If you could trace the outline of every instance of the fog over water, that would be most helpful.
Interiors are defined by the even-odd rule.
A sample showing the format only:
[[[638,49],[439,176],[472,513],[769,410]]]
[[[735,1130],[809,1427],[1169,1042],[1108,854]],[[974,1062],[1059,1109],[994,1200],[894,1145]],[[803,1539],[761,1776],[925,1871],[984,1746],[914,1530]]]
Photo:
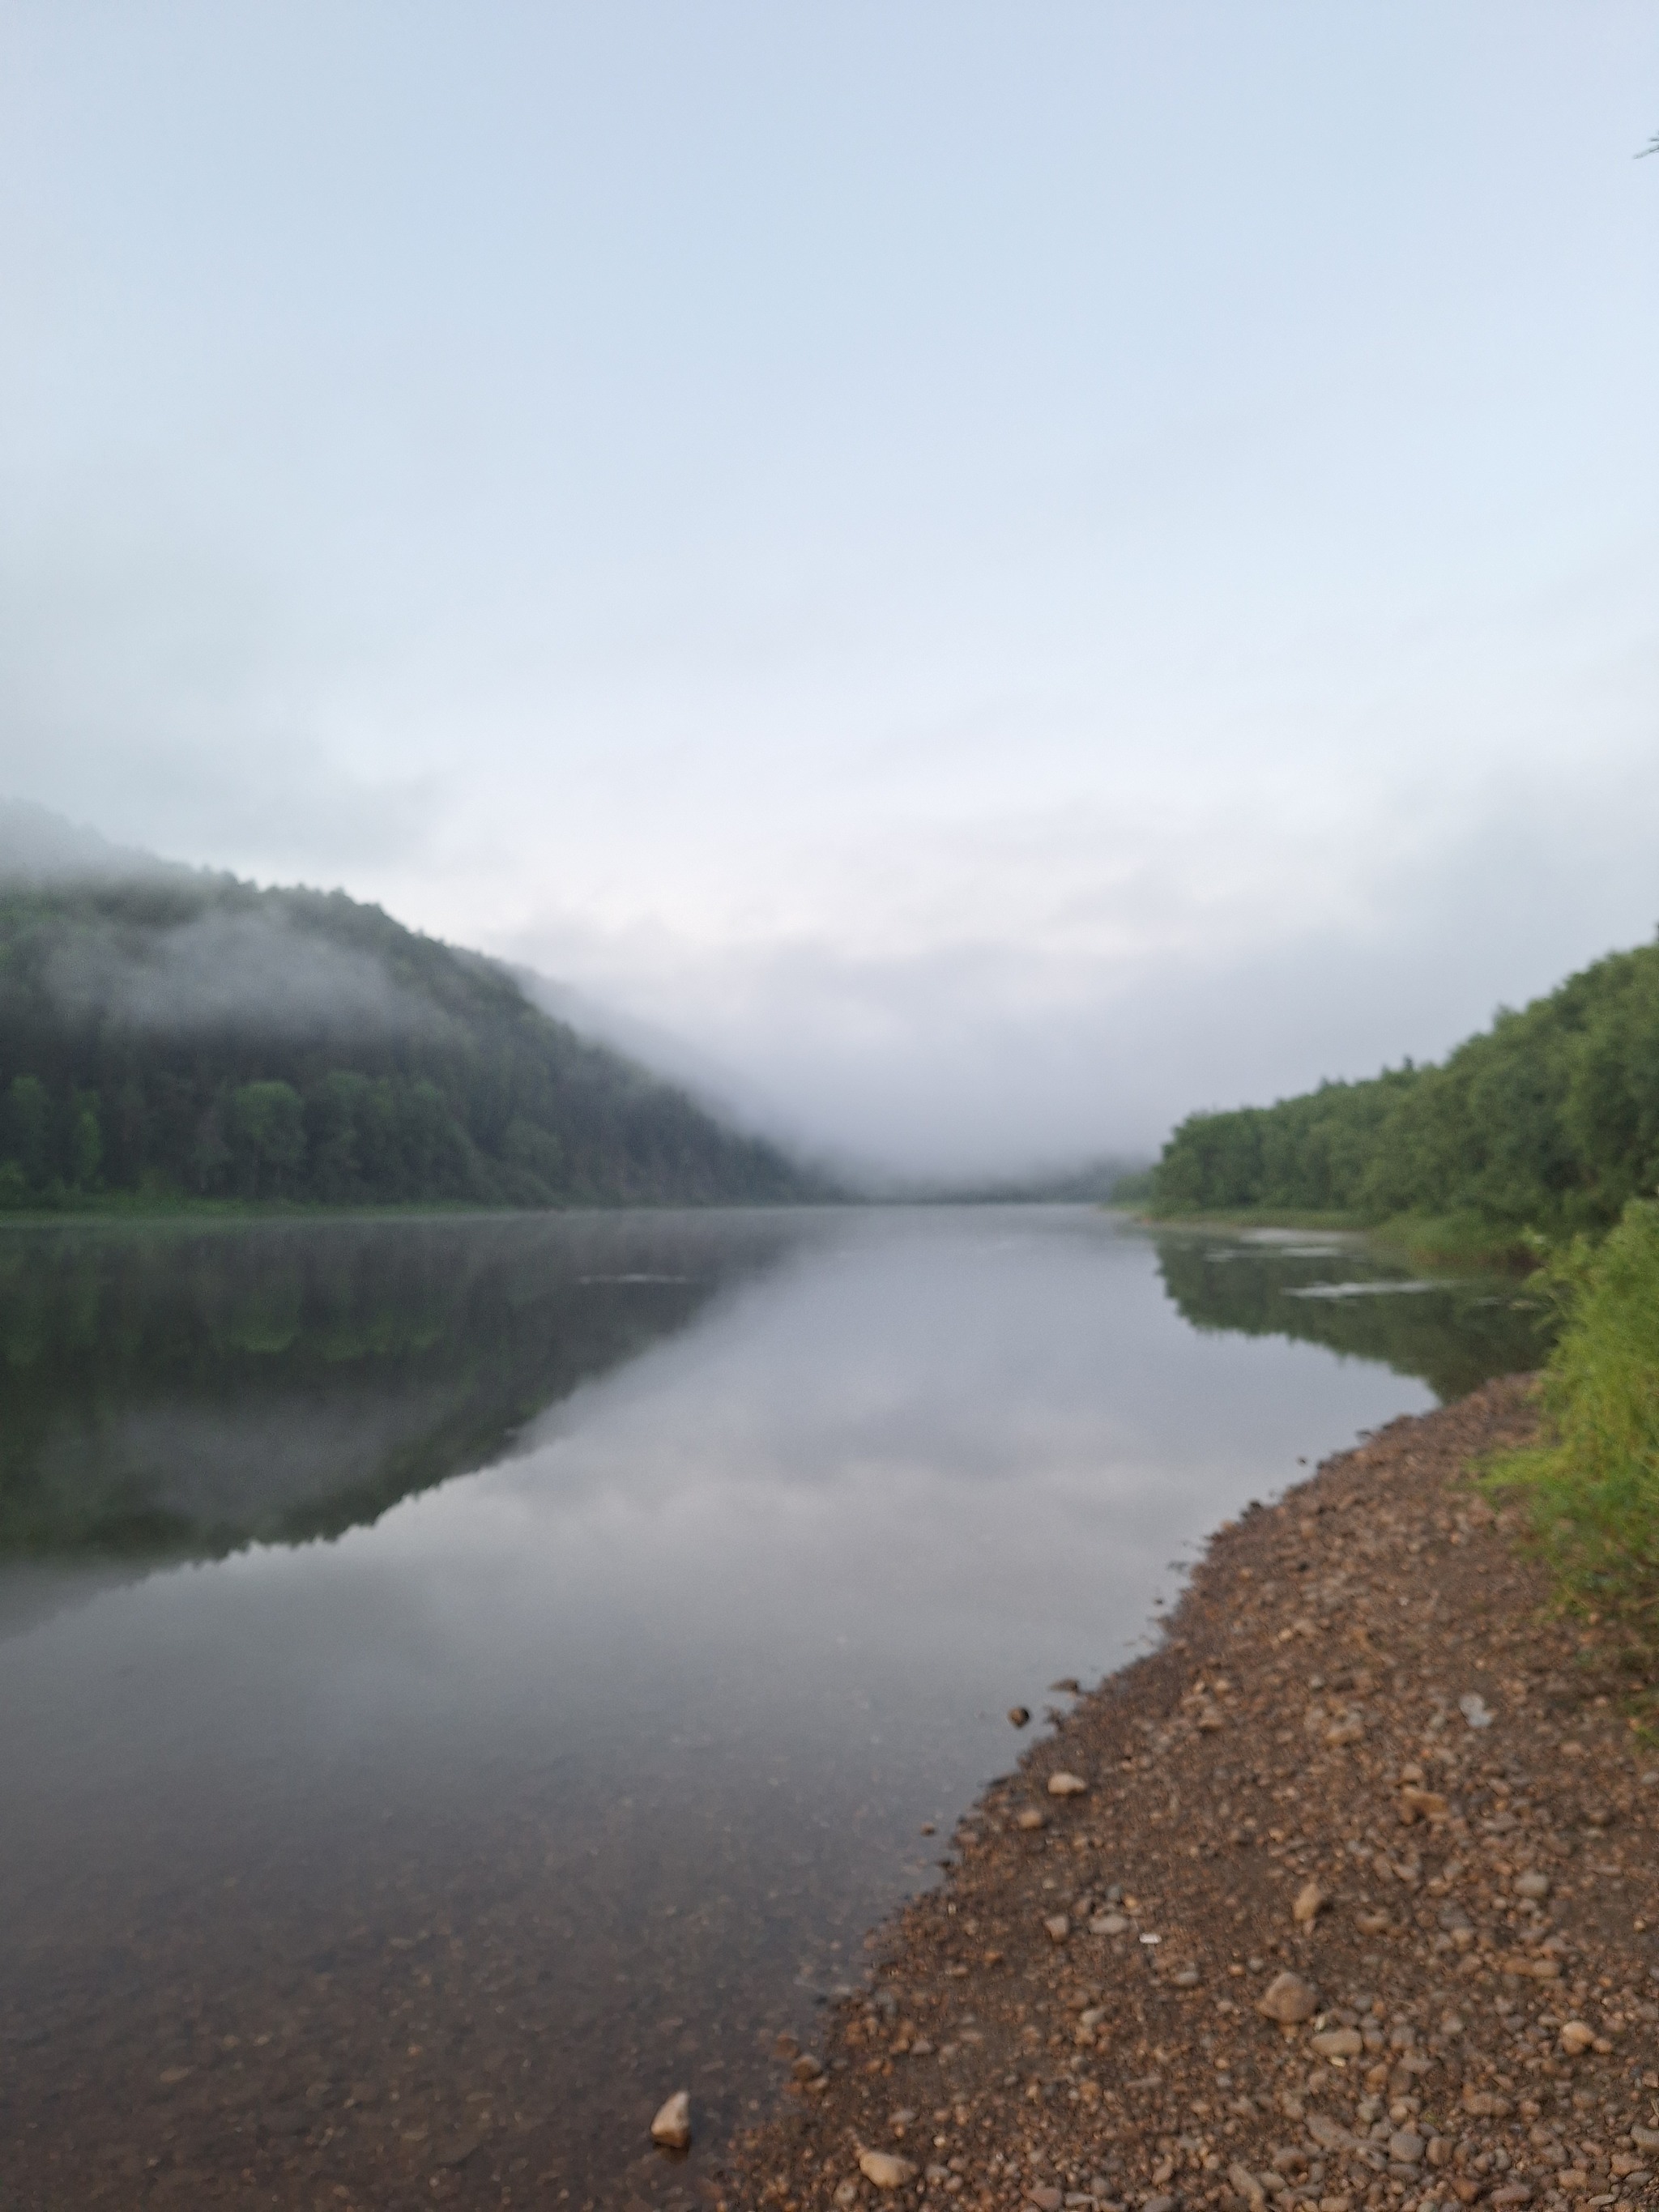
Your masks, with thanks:
[[[1659,803],[1659,162],[1632,160],[1655,130],[1659,33],[1649,7],[1517,5],[1133,9],[1060,0],[1036,20],[981,3],[815,7],[398,9],[139,4],[9,11],[0,90],[0,788],[173,858],[372,896],[411,924],[534,967],[800,1138],[915,1172],[976,1172],[1154,1145],[1180,1113],[1431,1053],[1656,921],[1650,827]]]

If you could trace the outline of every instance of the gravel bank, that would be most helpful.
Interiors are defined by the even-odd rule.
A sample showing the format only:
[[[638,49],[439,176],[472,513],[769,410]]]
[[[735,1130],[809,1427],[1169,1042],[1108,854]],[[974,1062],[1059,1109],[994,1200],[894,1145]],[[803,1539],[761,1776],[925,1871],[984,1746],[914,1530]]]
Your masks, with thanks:
[[[789,2079],[781,2114],[738,2147],[720,2188],[726,2208],[880,2205],[1278,2212],[1506,2206],[1635,2207],[1659,2201],[1659,1755],[1629,1731],[1602,1660],[1583,1629],[1547,1617],[1543,1581],[1462,1478],[1469,1456],[1529,1429],[1524,1383],[1510,1378],[1430,1416],[1396,1422],[1285,1498],[1219,1531],[1158,1650],[1087,1695],[961,1825],[948,1877],[872,1940],[869,1984],[830,2015],[817,2051],[778,2054]],[[1064,1774],[1087,1787],[1052,1795]]]

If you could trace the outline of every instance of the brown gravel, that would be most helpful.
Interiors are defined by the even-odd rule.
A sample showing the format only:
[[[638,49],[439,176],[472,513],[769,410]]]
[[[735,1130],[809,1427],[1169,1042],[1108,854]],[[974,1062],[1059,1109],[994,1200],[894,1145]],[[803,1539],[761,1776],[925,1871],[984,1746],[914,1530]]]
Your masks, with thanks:
[[[726,2208],[973,2205],[1296,2212],[1296,2207],[1633,2206],[1659,2203],[1659,1756],[1630,1729],[1593,1637],[1546,1612],[1543,1579],[1464,1478],[1470,1456],[1531,1426],[1524,1378],[1509,1378],[1431,1416],[1397,1421],[1285,1498],[1219,1531],[1158,1650],[1087,1696],[959,1826],[956,1867],[877,1938],[869,1983],[827,2021],[816,2070],[781,2048],[782,2112],[738,2147],[721,2186]],[[1050,1795],[1058,1772],[1082,1778],[1084,1795]],[[1474,1697],[1492,1717],[1473,1726],[1459,1701]]]

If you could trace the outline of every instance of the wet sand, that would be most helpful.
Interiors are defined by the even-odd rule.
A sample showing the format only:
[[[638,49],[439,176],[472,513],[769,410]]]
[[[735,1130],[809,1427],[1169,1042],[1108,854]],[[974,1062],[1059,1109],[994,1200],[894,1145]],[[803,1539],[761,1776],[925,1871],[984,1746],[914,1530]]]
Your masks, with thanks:
[[[727,2209],[944,2205],[1231,2212],[1409,2212],[1463,2205],[1633,2207],[1659,2201],[1659,1756],[1620,1710],[1627,1686],[1591,1629],[1550,1614],[1544,1577],[1466,1478],[1470,1458],[1531,1429],[1525,1380],[1510,1377],[1437,1413],[1397,1421],[1285,1497],[1218,1531],[1157,1650],[1079,1700],[959,1826],[947,1879],[866,1942],[871,1972],[808,2051],[780,2048],[781,2113],[736,2145],[714,2195]]]

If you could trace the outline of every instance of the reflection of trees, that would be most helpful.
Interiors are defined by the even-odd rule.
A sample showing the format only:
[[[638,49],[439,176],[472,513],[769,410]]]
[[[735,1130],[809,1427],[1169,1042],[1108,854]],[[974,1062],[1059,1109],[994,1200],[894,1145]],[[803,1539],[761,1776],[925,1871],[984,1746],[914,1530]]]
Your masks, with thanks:
[[[1291,1291],[1342,1281],[1406,1279],[1405,1275],[1346,1251],[1300,1257],[1187,1233],[1158,1237],[1159,1267],[1167,1292],[1185,1319],[1196,1328],[1313,1341],[1342,1354],[1374,1360],[1426,1381],[1443,1401],[1461,1396],[1493,1375],[1534,1368],[1544,1351],[1540,1314],[1517,1304],[1514,1279],[1450,1282],[1433,1291],[1331,1299],[1290,1297]]]
[[[661,1216],[280,1224],[206,1231],[14,1232],[0,1239],[0,1362],[6,1406],[0,1432],[0,1557],[205,1555],[246,1542],[327,1537],[376,1517],[400,1498],[498,1456],[538,1412],[692,1321],[721,1285],[749,1276],[781,1254],[797,1233],[784,1216]]]

